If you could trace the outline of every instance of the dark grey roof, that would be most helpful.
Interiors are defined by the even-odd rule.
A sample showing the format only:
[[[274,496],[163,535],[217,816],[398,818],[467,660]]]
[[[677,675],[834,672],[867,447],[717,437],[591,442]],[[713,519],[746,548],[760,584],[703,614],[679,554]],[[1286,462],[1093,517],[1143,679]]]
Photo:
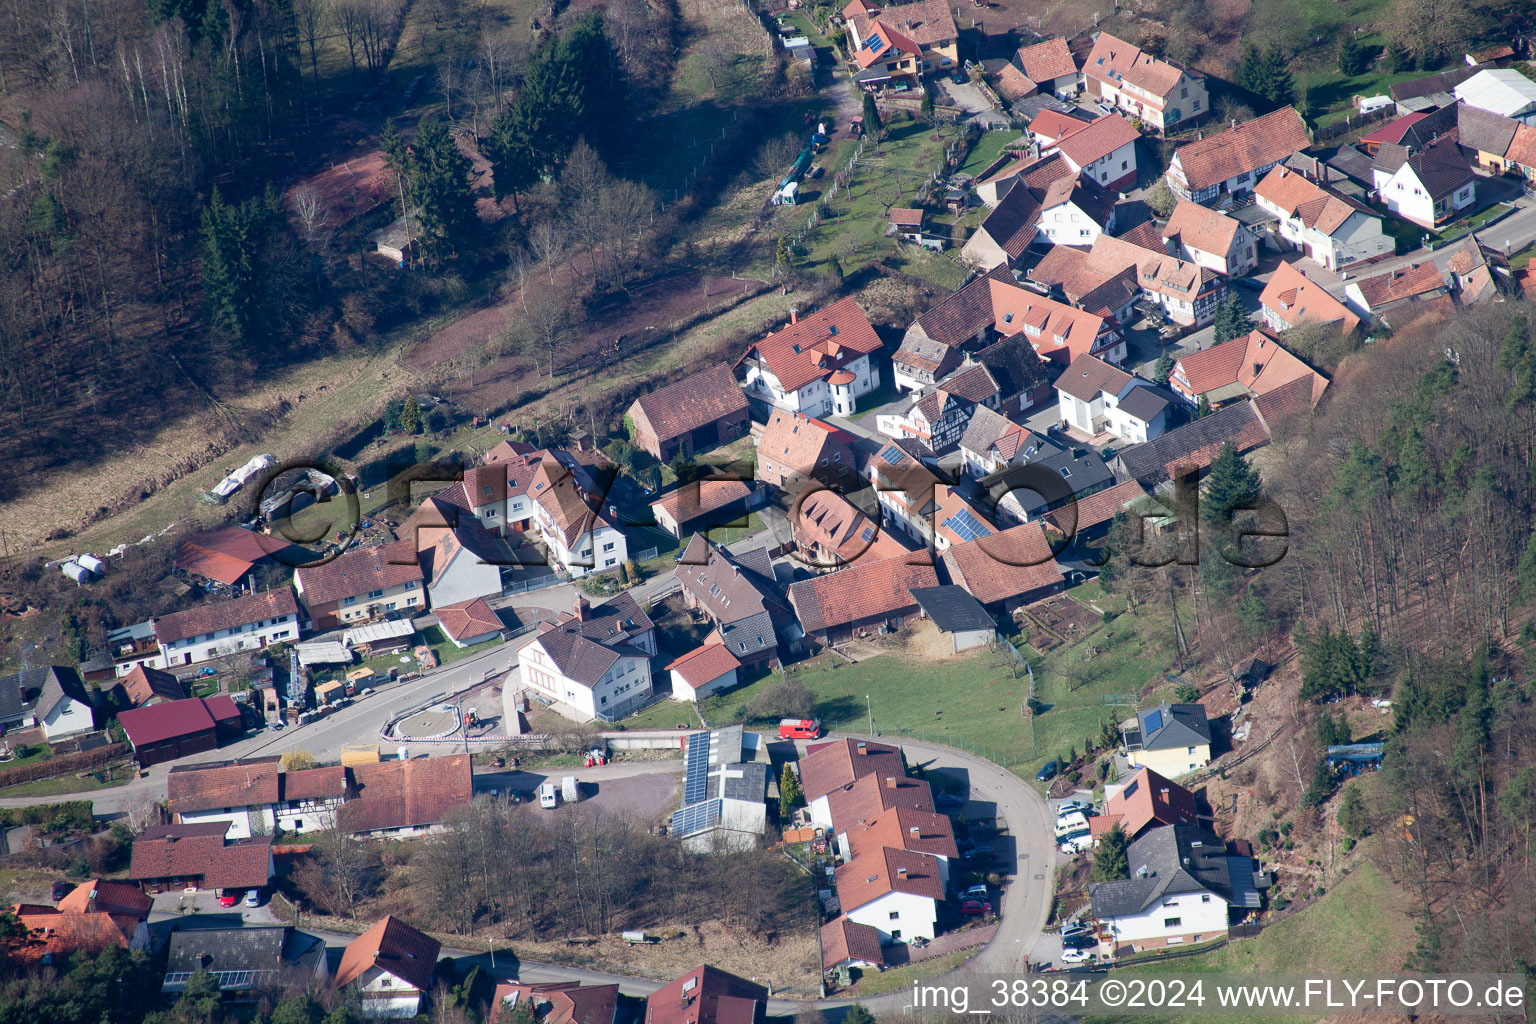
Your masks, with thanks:
[[[214,972],[277,971],[281,965],[283,948],[287,930],[286,925],[231,928],[194,928],[175,932],[171,935],[166,974],[195,971],[201,968]]]
[[[1373,187],[1372,167],[1373,161],[1369,155],[1351,146],[1343,146],[1332,156],[1326,160],[1327,166],[1341,173],[1351,180],[1367,188]]]
[[[1113,476],[1100,457],[1089,447],[1065,447],[1030,460],[1027,464],[1044,468],[1062,475],[1075,494],[1080,494],[1113,481]],[[1069,471],[1063,475],[1062,469]]]
[[[695,533],[674,572],[680,584],[715,623],[728,650],[736,657],[749,656],[777,646],[776,629],[779,622],[788,623],[792,618],[779,595],[767,549],[759,548],[737,555]]]
[[[622,643],[627,642],[653,628],[653,623],[629,592],[621,592],[603,604],[592,608],[588,618],[580,623],[582,636],[600,643]]]
[[[1167,478],[1169,465],[1179,465],[1186,459],[1198,462],[1202,471],[1222,444],[1229,441],[1242,452],[1267,442],[1269,430],[1250,402],[1239,402],[1197,419],[1150,441],[1121,450],[1113,460],[1122,478],[1147,482]]]
[[[41,692],[37,702],[37,712],[40,718],[45,715],[60,701],[67,695],[70,699],[90,707],[92,702],[88,693],[76,670],[68,667],[53,666],[43,670],[45,677],[40,688]]]
[[[1040,359],[1022,331],[975,353],[974,360],[988,368],[998,386],[1000,398],[1005,402],[1026,391],[1034,391],[1050,380],[1052,369],[1045,360]]]
[[[1204,828],[1190,825],[1172,825],[1150,829],[1131,844],[1127,852],[1131,878],[1101,883],[1092,888],[1091,895],[1094,915],[1102,919],[1134,915],[1166,897],[1184,893],[1209,892],[1230,903],[1234,902],[1230,860],[1252,863],[1251,858],[1228,858],[1223,840]],[[1250,865],[1248,883],[1252,886]]]
[[[923,611],[941,631],[952,632],[995,628],[995,622],[983,606],[963,586],[914,587],[910,592]]]
[[[1447,196],[1476,177],[1459,147],[1447,139],[1415,152],[1410,152],[1402,146],[1382,145],[1375,166],[1390,173],[1395,173],[1405,162],[1410,165],[1414,173],[1431,197],[1436,198]]]
[[[49,668],[40,668],[0,677],[0,720],[9,720],[22,716],[27,702],[27,693],[41,689]]]
[[[1457,111],[1458,123],[1458,141],[1461,146],[1474,150],[1495,154],[1502,157],[1508,148],[1519,123],[1514,119],[1461,103],[1450,109]]]
[[[996,439],[1009,429],[1011,422],[1000,414],[984,406],[980,406],[975,409],[959,442],[960,447],[978,453],[986,453]]]
[[[1211,731],[1203,704],[1188,704],[1164,704],[1157,708],[1140,711],[1137,716],[1142,735],[1141,744],[1144,750],[1156,750],[1211,743]]]
[[[1134,388],[1123,398],[1119,401],[1119,407],[1123,412],[1144,422],[1149,422],[1177,400],[1172,393],[1163,388],[1155,386],[1140,386]]]
[[[1063,448],[1051,446],[1039,454],[991,474],[980,481],[980,486],[1000,504],[1009,495],[1027,514],[1036,515],[1065,503],[1067,499],[1049,500],[1033,488],[1030,483],[1031,471],[1026,476],[1026,467],[1037,467],[1059,476],[1073,497],[1079,500],[1113,483],[1113,474],[1098,455],[1085,446]]]
[[[1472,67],[1459,67],[1444,72],[1394,84],[1389,89],[1389,93],[1394,101],[1402,101],[1438,93],[1449,92],[1482,69]]]
[[[721,795],[726,799],[761,803],[766,797],[769,765],[755,762],[726,765],[723,777],[722,791]]]
[[[1031,120],[1046,109],[1065,114],[1074,114],[1079,112],[1077,108],[1045,93],[1037,93],[1010,103],[1011,111],[1016,119]]]

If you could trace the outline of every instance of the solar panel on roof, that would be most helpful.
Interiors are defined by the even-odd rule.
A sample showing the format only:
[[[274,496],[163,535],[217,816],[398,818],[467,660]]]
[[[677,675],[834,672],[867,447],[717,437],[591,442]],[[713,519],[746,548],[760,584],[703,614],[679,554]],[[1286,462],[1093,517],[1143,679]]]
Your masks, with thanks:
[[[888,446],[881,454],[881,458],[893,466],[899,464],[906,457],[906,453],[902,450],[894,446]]]
[[[1150,712],[1146,715],[1144,728],[1146,733],[1150,734],[1159,730],[1162,726],[1162,710],[1155,710]]]
[[[698,834],[718,825],[721,819],[721,801],[716,799],[683,808],[673,814],[671,827],[673,835],[682,838]]]
[[[709,765],[709,734],[701,732],[689,736],[685,759],[685,773],[683,803],[685,807],[704,800],[707,792],[707,781]]]
[[[873,526],[866,526],[862,532],[861,537],[861,541],[871,541],[874,535],[874,530]]]
[[[950,529],[965,541],[972,541],[992,534],[991,530],[979,520],[967,509],[962,509],[948,519],[944,521],[942,525]]]

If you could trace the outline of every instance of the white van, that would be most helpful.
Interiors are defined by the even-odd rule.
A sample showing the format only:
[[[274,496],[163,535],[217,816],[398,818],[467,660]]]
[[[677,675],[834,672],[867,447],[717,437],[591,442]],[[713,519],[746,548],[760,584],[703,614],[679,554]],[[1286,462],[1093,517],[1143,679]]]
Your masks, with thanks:
[[[1093,838],[1086,832],[1079,832],[1068,837],[1059,844],[1059,850],[1064,855],[1073,856],[1091,849],[1094,844]]]
[[[1061,817],[1056,820],[1054,828],[1056,837],[1060,838],[1076,832],[1087,831],[1090,827],[1087,818],[1080,810]]]
[[[558,790],[554,781],[546,781],[539,787],[539,803],[542,808],[551,809],[558,807]]]

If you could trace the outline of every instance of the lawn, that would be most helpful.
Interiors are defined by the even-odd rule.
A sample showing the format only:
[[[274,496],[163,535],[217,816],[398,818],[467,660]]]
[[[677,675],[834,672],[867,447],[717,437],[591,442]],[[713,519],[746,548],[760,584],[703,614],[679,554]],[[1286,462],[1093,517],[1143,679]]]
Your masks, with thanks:
[[[73,773],[0,788],[0,798],[53,796],[80,793],[124,785],[137,775],[137,767],[131,764],[118,766],[106,771],[108,781],[101,781],[94,773],[79,778]]]
[[[1123,615],[1090,633],[1079,644],[1045,657],[1025,651],[1035,671],[1036,693],[1046,709],[1034,717],[1033,732],[1021,708],[1029,693],[1028,677],[1013,678],[1012,661],[999,651],[985,650],[935,661],[906,650],[876,655],[851,665],[839,657],[823,655],[791,668],[792,678],[806,684],[818,697],[816,713],[828,729],[867,733],[872,710],[875,730],[888,737],[909,736],[970,748],[1029,779],[1044,762],[1082,748],[1106,721],[1113,722],[1130,712],[1103,704],[1104,694],[1138,694],[1148,683],[1161,684],[1167,667],[1171,619],[1166,611],[1148,607],[1138,616]],[[732,721],[752,697],[781,677],[775,675],[704,702],[700,710],[712,725]],[[912,645],[925,643],[921,632],[911,636]],[[1085,657],[1090,645],[1099,653]],[[925,623],[914,630],[932,631]]]
[[[666,699],[656,703],[636,714],[621,720],[620,724],[626,731],[639,731],[655,729],[674,729],[681,723],[687,723],[687,728],[704,728],[691,702]],[[653,667],[653,675],[660,674],[659,670]]]
[[[1400,895],[1361,850],[1356,856],[1355,868],[1320,901],[1267,928],[1254,938],[1234,941],[1200,956],[1126,967],[1127,972],[1147,974],[1336,972],[1347,963],[1349,971],[1360,974],[1389,973],[1400,969],[1403,957],[1414,943],[1414,924]],[[1181,1024],[1204,1018],[1136,1014],[1134,1021],[1153,1019]],[[1130,1016],[1090,1018],[1100,1024],[1117,1024],[1133,1020]],[[1270,1018],[1247,1017],[1243,1019],[1260,1022],[1306,1019],[1290,1016]]]
[[[1010,129],[984,132],[973,147],[964,163],[960,166],[960,172],[974,176],[978,175],[1001,155],[1007,144],[1020,138],[1022,133],[1017,130]]]

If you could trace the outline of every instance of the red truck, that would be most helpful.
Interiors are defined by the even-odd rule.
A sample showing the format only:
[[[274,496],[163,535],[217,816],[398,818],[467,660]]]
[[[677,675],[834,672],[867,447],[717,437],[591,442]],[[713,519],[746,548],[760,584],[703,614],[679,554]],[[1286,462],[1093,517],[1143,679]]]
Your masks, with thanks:
[[[782,719],[779,725],[779,735],[781,739],[811,739],[818,738],[821,734],[821,728],[819,720]]]

